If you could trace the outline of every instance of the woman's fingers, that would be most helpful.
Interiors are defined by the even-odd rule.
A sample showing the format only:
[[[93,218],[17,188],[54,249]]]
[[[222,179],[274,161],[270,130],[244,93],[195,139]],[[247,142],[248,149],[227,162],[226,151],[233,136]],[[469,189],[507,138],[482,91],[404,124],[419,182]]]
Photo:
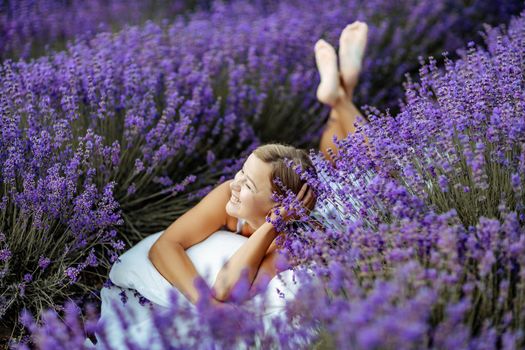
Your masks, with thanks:
[[[307,201],[309,192],[307,192],[303,195],[302,199],[302,203],[303,202]]]
[[[301,197],[298,196],[298,199],[302,202],[303,206],[308,207],[313,201],[315,197],[314,196],[313,190],[305,184],[301,190],[301,193],[300,191]],[[305,189],[306,189],[305,193],[302,193],[304,188]]]
[[[298,199],[301,200],[302,200],[303,197],[305,193],[308,188],[307,184],[305,183],[302,187],[297,196]]]
[[[314,198],[313,191],[312,192],[311,188],[307,194],[305,201],[305,206],[307,206],[307,207],[313,202]]]
[[[315,198],[314,191],[309,187],[307,183],[304,183],[296,198],[303,207],[309,208],[313,202]],[[287,216],[289,213],[281,203],[276,203],[273,207],[268,214],[272,217],[274,216],[274,210],[279,207],[279,211],[281,216]],[[292,213],[294,210],[292,207]]]

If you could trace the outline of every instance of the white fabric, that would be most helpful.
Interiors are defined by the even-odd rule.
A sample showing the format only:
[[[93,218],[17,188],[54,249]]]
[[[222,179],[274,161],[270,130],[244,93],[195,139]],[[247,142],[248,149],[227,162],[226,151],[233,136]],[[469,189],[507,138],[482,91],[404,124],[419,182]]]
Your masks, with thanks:
[[[148,254],[150,248],[161,235],[163,231],[147,237],[119,257],[120,262],[115,262],[110,271],[109,276],[112,282],[123,289],[129,297],[123,312],[135,314],[135,320],[132,325],[131,332],[127,332],[127,337],[132,338],[135,342],[147,344],[152,350],[156,346],[147,339],[155,332],[149,313],[150,308],[167,309],[169,304],[168,291],[175,289],[156,269],[149,259]],[[225,263],[248,238],[229,231],[221,230],[212,234],[205,240],[189,248],[186,252],[198,272],[207,282],[212,287],[218,273]],[[293,280],[293,270],[288,270],[282,272],[271,280],[265,294],[268,298],[265,313],[265,324],[268,331],[272,317],[284,317],[284,303],[293,297],[298,286]],[[110,306],[111,300],[116,300],[121,304],[119,293],[120,289],[114,287],[101,289],[101,319],[106,323],[106,331],[113,347],[119,349],[126,349],[122,332],[116,315]],[[151,307],[140,305],[137,298],[131,296],[134,289],[154,303]],[[258,295],[251,300],[255,302],[260,301],[265,295]],[[285,298],[281,298],[277,293],[276,288],[285,294]],[[179,300],[183,300],[189,304],[186,298],[177,290],[180,295]],[[97,334],[97,348],[105,348],[100,346],[100,338]],[[89,347],[94,346],[88,338],[85,345]]]
[[[109,276],[112,282],[118,286],[135,289],[145,297],[155,303],[166,307],[169,305],[167,292],[174,287],[162,276],[148,258],[149,249],[161,235],[162,231],[147,237],[119,257],[120,262],[115,262],[110,271]],[[211,286],[214,282],[219,271],[225,263],[246,240],[247,238],[232,232],[220,230],[211,235],[204,241],[189,248],[185,251],[198,272]]]

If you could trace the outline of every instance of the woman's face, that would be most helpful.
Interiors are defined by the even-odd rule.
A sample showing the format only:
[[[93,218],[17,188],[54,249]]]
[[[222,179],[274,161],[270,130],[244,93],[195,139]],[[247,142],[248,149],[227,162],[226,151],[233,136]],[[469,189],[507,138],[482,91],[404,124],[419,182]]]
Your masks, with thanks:
[[[230,184],[232,195],[226,206],[226,211],[229,215],[246,220],[255,230],[265,222],[266,216],[271,208],[276,204],[271,198],[272,191],[271,188],[270,177],[272,168],[270,164],[265,163],[252,153],[245,162],[242,169],[236,174],[234,179]]]

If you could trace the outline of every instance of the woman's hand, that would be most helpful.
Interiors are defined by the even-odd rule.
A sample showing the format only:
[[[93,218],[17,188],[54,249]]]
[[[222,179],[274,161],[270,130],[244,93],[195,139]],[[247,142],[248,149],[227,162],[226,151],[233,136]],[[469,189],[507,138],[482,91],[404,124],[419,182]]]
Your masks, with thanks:
[[[284,206],[279,203],[271,209],[269,213],[266,215],[270,217],[271,222],[275,222],[275,220],[279,217],[286,221],[293,221],[298,219],[297,214],[299,208],[295,209],[295,215],[291,209],[289,213]],[[315,198],[312,189],[305,183],[298,194],[296,198],[299,202],[302,207],[306,208],[310,208],[314,202]],[[274,213],[277,209],[278,214]]]

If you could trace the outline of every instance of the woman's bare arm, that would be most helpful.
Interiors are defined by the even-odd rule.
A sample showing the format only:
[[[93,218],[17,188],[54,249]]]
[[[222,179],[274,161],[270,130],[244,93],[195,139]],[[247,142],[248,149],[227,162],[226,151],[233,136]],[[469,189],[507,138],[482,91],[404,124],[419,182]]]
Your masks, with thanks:
[[[182,293],[188,300],[194,304],[198,301],[199,294],[194,285],[194,280],[199,275],[194,265],[184,250],[204,240],[220,228],[225,225],[227,217],[225,206],[231,195],[230,180],[218,186],[207,195],[194,207],[180,217],[168,227],[151,248],[148,257],[160,274]]]
[[[276,238],[277,234],[274,227],[271,223],[266,222],[260,226],[238,250],[234,254],[227,262],[219,272],[213,287],[215,291],[217,299],[223,301],[228,300],[232,288],[240,279],[242,271],[248,269],[248,275],[249,283],[252,283],[264,257],[274,239]]]
[[[277,259],[286,259],[275,249],[267,252],[260,265],[256,275],[251,285],[249,292],[249,298],[254,297],[259,291],[265,290],[270,281],[279,273],[283,271],[277,268]]]

